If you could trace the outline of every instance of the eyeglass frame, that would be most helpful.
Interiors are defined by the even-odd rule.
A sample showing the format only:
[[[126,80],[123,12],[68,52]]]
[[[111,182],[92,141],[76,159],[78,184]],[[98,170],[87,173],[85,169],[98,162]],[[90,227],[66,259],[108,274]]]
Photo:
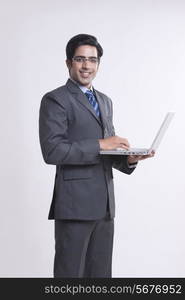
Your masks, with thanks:
[[[95,57],[91,56],[93,57],[89,56],[91,57],[79,56],[75,56],[71,59],[75,62],[78,63],[83,63],[87,61],[93,64],[96,64],[100,62],[100,58],[99,57]],[[77,61],[76,58],[78,58],[82,60],[83,61]],[[91,59],[93,59],[96,61],[91,61]]]

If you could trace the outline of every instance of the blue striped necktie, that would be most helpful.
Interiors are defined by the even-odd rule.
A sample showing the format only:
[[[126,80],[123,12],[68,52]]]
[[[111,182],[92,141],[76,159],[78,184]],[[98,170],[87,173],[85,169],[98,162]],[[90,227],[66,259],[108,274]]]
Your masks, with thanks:
[[[87,97],[90,103],[94,109],[96,113],[96,114],[99,118],[100,114],[100,112],[98,103],[93,92],[91,90],[87,90],[85,93],[85,94]]]

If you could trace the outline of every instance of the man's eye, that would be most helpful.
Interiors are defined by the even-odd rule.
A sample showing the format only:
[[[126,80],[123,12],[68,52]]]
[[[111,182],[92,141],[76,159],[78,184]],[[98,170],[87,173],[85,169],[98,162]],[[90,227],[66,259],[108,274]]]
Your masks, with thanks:
[[[82,62],[84,60],[82,58],[78,57],[75,59],[77,62]]]
[[[97,63],[98,61],[98,59],[96,58],[89,58],[89,61],[93,63]]]

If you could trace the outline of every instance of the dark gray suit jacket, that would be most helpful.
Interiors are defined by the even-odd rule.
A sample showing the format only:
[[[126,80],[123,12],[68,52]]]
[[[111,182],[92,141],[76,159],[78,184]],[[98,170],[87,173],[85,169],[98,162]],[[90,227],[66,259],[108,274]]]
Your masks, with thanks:
[[[55,182],[52,201],[49,214],[49,219],[65,219],[94,220],[104,218],[108,204],[111,219],[115,216],[115,205],[113,181],[112,167],[130,175],[134,169],[128,168],[126,156],[109,156],[103,157],[98,154],[100,149],[98,140],[110,136],[115,135],[112,120],[112,102],[107,96],[95,90],[96,97],[99,104],[101,115],[101,120],[97,117],[85,94],[81,91],[79,87],[69,79],[65,85],[45,94],[41,102],[39,122],[39,129],[40,141],[43,157],[46,163],[56,165],[56,171]]]

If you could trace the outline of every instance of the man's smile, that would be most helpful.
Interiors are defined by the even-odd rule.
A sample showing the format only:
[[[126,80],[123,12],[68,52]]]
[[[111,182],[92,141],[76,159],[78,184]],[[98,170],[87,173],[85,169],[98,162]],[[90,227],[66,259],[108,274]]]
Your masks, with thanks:
[[[85,71],[79,71],[81,76],[81,77],[86,78],[90,76],[91,74],[91,72]]]

